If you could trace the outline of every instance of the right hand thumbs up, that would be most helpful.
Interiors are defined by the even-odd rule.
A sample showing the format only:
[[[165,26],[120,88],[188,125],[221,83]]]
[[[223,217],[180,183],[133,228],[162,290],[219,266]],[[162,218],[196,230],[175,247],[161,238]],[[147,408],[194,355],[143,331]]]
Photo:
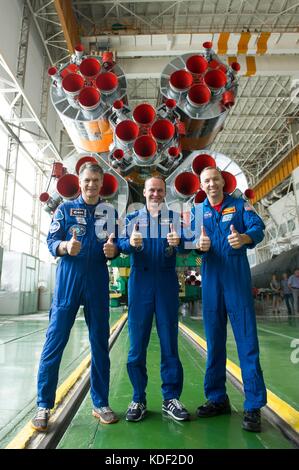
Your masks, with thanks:
[[[136,248],[143,246],[142,245],[142,235],[139,231],[139,225],[140,224],[136,223],[132,232],[130,239],[130,245]]]
[[[73,230],[73,234],[71,239],[67,242],[67,250],[69,255],[72,256],[77,256],[81,249],[81,242],[77,240],[77,234],[75,230]]]
[[[201,226],[201,236],[200,234],[201,237],[206,236],[207,236],[204,226]]]
[[[206,252],[210,249],[211,243],[211,241],[209,237],[206,233],[204,226],[202,226],[201,229],[200,237],[197,243],[197,249],[198,247],[201,251]]]

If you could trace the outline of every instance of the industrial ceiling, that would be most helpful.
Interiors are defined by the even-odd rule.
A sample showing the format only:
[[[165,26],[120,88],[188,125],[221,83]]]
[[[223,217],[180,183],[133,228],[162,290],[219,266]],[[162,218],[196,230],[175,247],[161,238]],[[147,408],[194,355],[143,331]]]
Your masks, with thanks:
[[[206,40],[212,40],[214,49],[225,62],[236,57],[242,67],[240,76],[238,98],[227,119],[223,131],[219,133],[211,149],[225,154],[234,160],[242,169],[253,186],[274,166],[279,164],[298,143],[299,95],[299,3],[294,0],[208,0],[199,1],[176,0],[153,1],[137,0],[77,0],[69,1],[54,0],[47,2],[39,0],[27,0],[27,4],[37,26],[51,64],[65,61],[69,55],[70,37],[78,25],[78,37],[92,50],[113,49],[128,77],[128,91],[131,107],[143,100],[155,104],[159,93],[159,74],[163,67],[173,56],[192,51],[202,52],[202,43]],[[68,4],[73,13],[73,24],[65,24],[59,11]],[[64,15],[64,19],[71,21],[70,15]]]

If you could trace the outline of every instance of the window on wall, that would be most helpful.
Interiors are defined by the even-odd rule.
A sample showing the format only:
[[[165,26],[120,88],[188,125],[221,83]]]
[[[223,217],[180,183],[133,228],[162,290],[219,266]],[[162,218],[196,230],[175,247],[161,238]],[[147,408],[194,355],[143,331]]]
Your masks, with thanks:
[[[8,138],[6,134],[2,128],[0,126],[0,208],[2,207],[3,201],[4,182],[5,172],[4,173],[6,160],[7,152],[7,148]],[[0,210],[0,218],[2,218],[2,215]],[[1,106],[1,101],[0,104]]]
[[[0,165],[4,170],[5,166],[7,154],[7,150],[8,138],[6,134],[2,128],[0,126]]]
[[[24,233],[24,232],[13,227],[12,229],[11,236],[11,244],[10,248],[12,251],[16,251],[25,253],[30,254],[31,248],[31,236]]]
[[[4,178],[5,174],[3,169],[2,169],[0,165],[0,168],[0,199],[0,207],[2,207],[3,201],[3,196],[4,182]],[[0,146],[1,148],[1,144],[0,142]],[[1,212],[0,215],[1,217]]]
[[[39,259],[46,262],[53,262],[53,258],[49,251],[45,242],[44,240],[44,243],[41,242],[39,246]],[[43,239],[45,240],[45,238]]]
[[[25,186],[28,191],[33,195],[35,192],[35,177],[36,171],[34,166],[32,162],[20,151],[19,153],[18,160],[16,178],[18,182]]]
[[[23,220],[30,224],[31,223],[33,203],[33,197],[17,183],[16,182],[16,186],[14,202],[14,214],[21,218]]]
[[[51,217],[50,214],[49,214],[43,210],[41,211],[40,226],[41,234],[45,236],[48,234],[49,229],[51,221]]]
[[[35,202],[37,187],[39,187],[36,176],[39,175],[39,170],[26,152],[20,146],[19,148],[16,171],[9,171],[8,176],[8,183],[5,189],[5,203],[4,200],[4,190],[5,176],[7,168],[7,153],[9,138],[6,130],[0,126],[0,220],[4,221],[3,229],[0,240],[5,248],[20,252],[31,254],[37,245],[43,258],[48,261],[50,258],[45,241],[50,221],[50,216],[45,213],[42,217],[36,216],[33,219],[33,210],[39,210],[38,206]],[[20,130],[19,137],[26,149],[32,157],[38,160],[42,158],[38,146],[30,133]],[[0,104],[1,116],[5,119],[10,119],[12,111],[11,107],[7,101],[5,94],[0,93]],[[47,182],[47,178],[43,177],[43,187],[46,187]],[[32,244],[32,236],[40,237]],[[37,226],[33,229],[32,224],[34,220]],[[12,160],[13,162],[15,157],[13,153]]]

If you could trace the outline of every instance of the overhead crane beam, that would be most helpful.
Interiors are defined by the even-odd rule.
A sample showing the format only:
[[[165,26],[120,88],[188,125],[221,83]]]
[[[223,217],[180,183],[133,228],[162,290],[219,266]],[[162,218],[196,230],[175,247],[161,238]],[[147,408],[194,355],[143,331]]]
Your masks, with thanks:
[[[54,0],[54,4],[60,21],[69,52],[73,54],[75,45],[79,43],[80,41],[79,31],[79,27],[72,8],[72,0]]]
[[[299,166],[299,144],[291,150],[278,165],[268,172],[259,182],[253,189],[255,193],[255,196],[252,202],[254,204],[259,201],[269,193],[287,178],[291,175],[292,171]]]

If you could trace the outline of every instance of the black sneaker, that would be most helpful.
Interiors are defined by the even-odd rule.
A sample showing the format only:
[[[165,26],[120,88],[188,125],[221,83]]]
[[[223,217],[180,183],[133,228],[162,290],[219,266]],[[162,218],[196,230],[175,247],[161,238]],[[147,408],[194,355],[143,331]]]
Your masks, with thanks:
[[[126,415],[126,420],[129,421],[136,422],[142,420],[145,415],[147,411],[146,406],[144,403],[136,402],[132,401],[129,406]]]
[[[196,413],[198,417],[213,417],[218,415],[227,414],[231,414],[231,408],[230,403],[228,398],[228,396],[224,402],[215,402],[208,400],[204,405],[200,406],[197,408]]]
[[[250,411],[244,411],[244,414],[242,426],[244,430],[252,432],[261,432],[261,413],[260,409],[254,409]]]
[[[50,409],[43,408],[39,406],[34,417],[31,421],[31,424],[32,428],[38,431],[46,431],[48,426],[48,423],[50,415]]]
[[[167,414],[176,420],[181,421],[186,421],[190,419],[190,415],[189,413],[183,405],[178,399],[172,399],[168,400],[163,400],[162,410],[164,414]]]

